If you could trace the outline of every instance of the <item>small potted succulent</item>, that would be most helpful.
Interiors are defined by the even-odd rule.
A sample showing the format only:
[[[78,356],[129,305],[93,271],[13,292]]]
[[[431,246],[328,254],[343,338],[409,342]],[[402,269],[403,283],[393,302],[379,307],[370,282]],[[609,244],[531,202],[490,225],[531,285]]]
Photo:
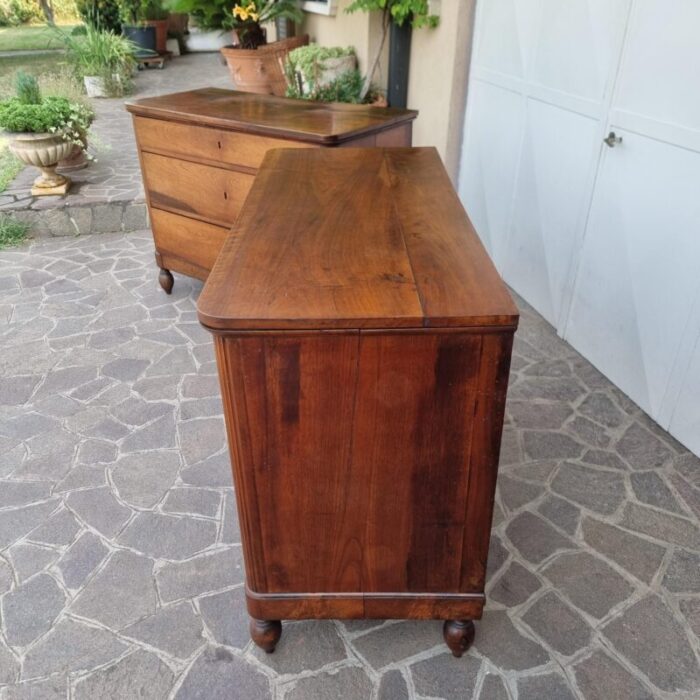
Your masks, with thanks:
[[[263,24],[281,18],[285,18],[297,21],[301,21],[301,13],[294,0],[236,0],[226,25],[233,29],[233,46],[221,48],[236,88],[241,90],[258,93],[284,95],[286,84],[282,68],[288,51],[308,43],[308,35],[290,38],[267,44],[266,35]]]
[[[9,148],[23,163],[37,167],[42,173],[35,181],[31,191],[32,195],[66,194],[71,181],[65,176],[55,172],[58,162],[70,155],[75,145],[68,133],[73,107],[67,98],[57,97],[42,97],[36,79],[20,72],[16,79],[16,96],[0,102],[0,127],[10,133],[11,139]]]

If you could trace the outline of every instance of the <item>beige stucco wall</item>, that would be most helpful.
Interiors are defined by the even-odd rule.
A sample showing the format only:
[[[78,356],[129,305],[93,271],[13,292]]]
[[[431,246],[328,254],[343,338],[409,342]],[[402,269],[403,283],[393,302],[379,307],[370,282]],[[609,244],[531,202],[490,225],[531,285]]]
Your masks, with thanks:
[[[437,148],[452,178],[456,181],[462,132],[472,34],[474,0],[442,0],[440,4],[440,23],[436,29],[421,28],[413,31],[409,77],[408,107],[419,110],[419,116],[414,125],[413,143],[417,146],[433,145]],[[312,40],[324,45],[355,45],[361,68],[364,72],[381,35],[381,21],[379,13],[360,13],[348,14],[343,11],[351,0],[340,0],[337,16],[331,17],[306,13],[302,31],[308,32]],[[383,60],[374,80],[384,88],[387,82],[388,38]]]

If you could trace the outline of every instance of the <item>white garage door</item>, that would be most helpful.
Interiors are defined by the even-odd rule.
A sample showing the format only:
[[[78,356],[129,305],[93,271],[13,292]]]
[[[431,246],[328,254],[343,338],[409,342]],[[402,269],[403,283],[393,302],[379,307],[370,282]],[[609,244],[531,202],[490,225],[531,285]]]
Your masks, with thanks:
[[[507,282],[545,316],[567,340],[665,427],[696,452],[700,453],[700,128],[700,46],[700,2],[692,0],[484,0],[477,5],[477,21],[459,190],[478,230]],[[620,141],[603,141],[612,131]]]

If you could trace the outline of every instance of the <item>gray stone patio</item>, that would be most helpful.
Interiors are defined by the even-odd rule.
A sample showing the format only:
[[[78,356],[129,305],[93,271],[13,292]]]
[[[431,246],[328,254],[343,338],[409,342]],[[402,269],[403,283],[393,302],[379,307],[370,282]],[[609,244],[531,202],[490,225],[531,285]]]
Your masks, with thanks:
[[[147,213],[131,117],[124,107],[126,101],[142,97],[204,87],[233,87],[227,70],[216,53],[182,55],[169,61],[163,70],[147,69],[139,72],[135,77],[133,94],[125,98],[92,100],[96,115],[91,131],[95,138],[90,151],[97,158],[88,168],[68,174],[74,182],[66,197],[52,196],[32,197],[29,192],[32,183],[38,173],[35,168],[25,167],[0,197],[0,214],[10,214],[31,224],[33,235],[52,236],[139,230],[148,226]]]
[[[0,698],[14,698],[274,698],[287,700],[439,698],[520,699],[700,697],[700,528],[700,462],[659,429],[525,306],[515,351],[490,564],[487,613],[477,627],[475,647],[459,661],[445,652],[439,622],[287,622],[276,653],[268,657],[249,642],[243,599],[243,568],[211,340],[198,324],[194,307],[201,285],[178,275],[171,298],[158,288],[149,233],[145,232],[45,240],[0,256]]]

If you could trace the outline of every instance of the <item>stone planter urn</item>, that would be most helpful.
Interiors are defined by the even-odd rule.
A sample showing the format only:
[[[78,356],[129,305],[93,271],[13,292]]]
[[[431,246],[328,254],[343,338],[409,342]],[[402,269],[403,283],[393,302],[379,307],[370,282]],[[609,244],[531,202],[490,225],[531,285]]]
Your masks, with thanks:
[[[354,55],[349,55],[324,59],[317,65],[317,75],[314,76],[314,85],[317,87],[324,87],[330,84],[344,73],[356,69],[357,60]],[[312,84],[311,86],[303,74],[301,78],[303,93],[308,95],[312,90]]]
[[[9,149],[25,164],[32,165],[40,169],[41,174],[34,182],[31,192],[32,196],[53,195],[65,195],[70,185],[70,178],[55,172],[58,162],[69,156],[73,149],[73,144],[64,140],[61,135],[48,133],[20,133],[13,134]]]

